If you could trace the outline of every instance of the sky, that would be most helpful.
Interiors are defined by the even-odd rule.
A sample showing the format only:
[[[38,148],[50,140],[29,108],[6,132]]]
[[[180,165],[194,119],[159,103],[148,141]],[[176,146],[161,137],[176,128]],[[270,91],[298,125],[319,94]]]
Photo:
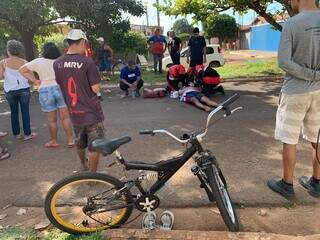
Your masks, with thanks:
[[[224,13],[234,16],[238,24],[245,25],[250,23],[255,19],[257,15],[254,11],[250,11],[242,16],[238,14],[233,12],[233,10],[229,10]],[[148,7],[149,19],[149,24],[152,25],[157,25],[157,18],[156,9],[153,5],[155,4],[156,0],[152,0],[146,1],[141,1]],[[172,26],[176,19],[175,17],[166,16],[165,14],[161,13],[160,16],[160,25],[164,27],[164,32],[171,30]],[[143,16],[139,17],[134,17],[130,16],[130,22],[133,24],[145,25],[147,24],[146,15],[144,14]],[[271,5],[270,5],[268,10],[273,12],[280,8],[281,5],[277,4],[273,4]],[[192,22],[192,18],[191,16],[187,16],[187,20],[188,19],[190,24]],[[180,15],[177,19],[182,18]],[[160,5],[163,1],[160,0]]]

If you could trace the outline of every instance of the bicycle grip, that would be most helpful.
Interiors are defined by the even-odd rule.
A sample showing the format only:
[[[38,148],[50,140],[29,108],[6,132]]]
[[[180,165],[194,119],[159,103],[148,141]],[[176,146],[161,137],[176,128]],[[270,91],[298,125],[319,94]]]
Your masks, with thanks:
[[[153,130],[143,129],[145,130],[141,130],[139,131],[140,135],[154,135],[154,134]]]

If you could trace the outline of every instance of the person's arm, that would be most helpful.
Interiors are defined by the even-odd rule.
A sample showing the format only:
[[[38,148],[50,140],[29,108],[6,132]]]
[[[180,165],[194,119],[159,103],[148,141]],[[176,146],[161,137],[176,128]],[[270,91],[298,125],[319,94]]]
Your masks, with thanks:
[[[120,82],[122,82],[127,85],[127,86],[131,88],[132,86],[133,85],[129,83],[126,79],[126,76],[125,69],[124,67],[121,71],[120,76]]]
[[[190,63],[191,47],[191,41],[192,37],[191,37],[188,42],[188,50],[187,59],[187,63]]]
[[[97,68],[94,63],[93,60],[90,59],[88,64],[89,64],[87,71],[87,78],[91,87],[91,90],[95,93],[101,92],[100,91],[101,78]]]
[[[4,74],[5,68],[4,70],[4,65],[3,61],[0,61],[0,80],[3,80],[4,78]]]
[[[167,50],[168,44],[164,36],[163,35],[164,43],[164,48],[163,53]]]
[[[29,69],[29,68],[32,64],[32,62],[28,63],[22,66],[19,70],[20,74],[26,78],[30,81],[37,85],[40,85],[41,84],[41,80],[36,79],[34,75],[32,70]]]
[[[279,67],[285,71],[287,73],[299,79],[301,79],[309,81],[320,81],[320,71],[313,70],[309,68],[304,67],[297,63],[293,60],[293,38],[292,29],[289,21],[285,25],[282,32],[278,56]]]
[[[180,38],[179,39],[179,54],[181,52],[182,48],[182,42]]]

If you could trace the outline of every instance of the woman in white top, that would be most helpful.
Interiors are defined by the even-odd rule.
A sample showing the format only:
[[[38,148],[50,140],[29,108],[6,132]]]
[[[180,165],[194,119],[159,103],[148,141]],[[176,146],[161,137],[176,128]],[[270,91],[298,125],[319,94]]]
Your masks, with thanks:
[[[21,42],[14,40],[10,40],[7,44],[7,51],[8,57],[0,62],[0,79],[4,79],[4,89],[7,100],[10,106],[11,112],[11,123],[13,135],[18,139],[23,139],[22,135],[20,134],[19,111],[19,104],[21,111],[24,134],[24,140],[29,140],[33,138],[36,134],[31,132],[29,106],[31,94],[30,93],[30,87],[27,79],[19,73],[19,68],[27,62],[23,59],[24,53],[24,48]]]
[[[61,54],[57,46],[53,43],[49,42],[44,45],[42,57],[27,63],[20,68],[20,73],[31,81],[39,85],[39,99],[42,111],[46,113],[51,139],[48,143],[44,144],[46,148],[56,148],[60,146],[57,139],[58,125],[57,123],[58,113],[59,115],[66,134],[68,143],[68,147],[71,148],[75,146],[74,140],[73,138],[72,127],[67,107],[60,89],[55,79],[55,75],[53,67],[53,64],[56,59],[61,56]],[[36,79],[33,72],[36,72],[39,76],[40,81]]]

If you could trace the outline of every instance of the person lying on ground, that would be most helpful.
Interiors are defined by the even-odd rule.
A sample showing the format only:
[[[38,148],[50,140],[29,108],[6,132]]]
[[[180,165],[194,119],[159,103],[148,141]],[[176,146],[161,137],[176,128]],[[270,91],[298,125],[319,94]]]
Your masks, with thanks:
[[[141,78],[141,72],[139,68],[134,61],[130,60],[127,65],[121,70],[120,77],[120,89],[124,91],[125,93],[124,97],[128,96],[129,94],[129,90],[131,91],[132,95],[132,97],[139,97],[140,95],[140,90],[143,86],[144,82]]]
[[[225,95],[225,92],[223,87],[221,84],[221,79],[219,73],[214,69],[208,66],[209,67],[202,65],[198,65],[195,67],[196,79],[195,83],[196,82],[195,86],[199,87],[202,89],[202,93],[208,96],[218,93]]]
[[[180,85],[180,82],[182,86],[187,86],[186,75],[186,71],[183,65],[179,64],[180,65],[174,65],[170,67],[167,73],[167,88],[166,88],[169,93],[173,91],[179,91],[180,89],[179,83]]]
[[[212,110],[213,107],[217,107],[218,104],[215,102],[211,100],[202,93],[201,94],[201,89],[200,89],[196,87],[186,87],[179,91],[180,97],[181,95],[180,100],[183,102],[192,104],[199,108],[204,110],[208,112]]]

